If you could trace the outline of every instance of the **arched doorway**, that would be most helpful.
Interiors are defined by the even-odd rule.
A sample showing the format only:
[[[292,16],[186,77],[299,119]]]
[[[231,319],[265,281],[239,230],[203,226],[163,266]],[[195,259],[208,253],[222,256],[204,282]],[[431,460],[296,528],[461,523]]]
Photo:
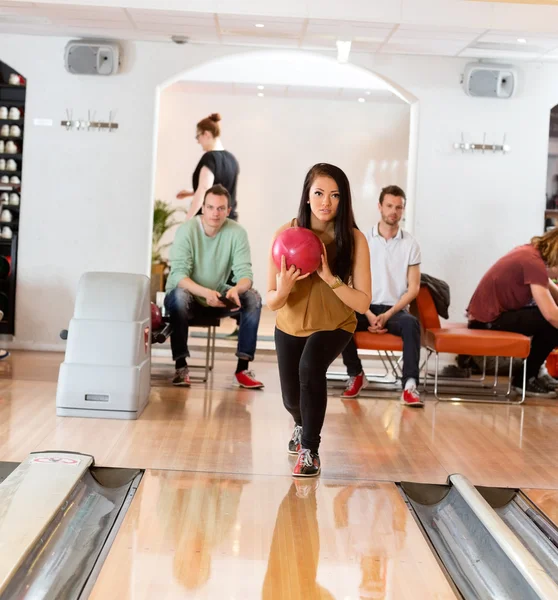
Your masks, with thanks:
[[[375,214],[379,189],[394,182],[405,188],[408,198],[405,228],[412,232],[414,225],[414,199],[418,118],[418,103],[415,97],[392,82],[364,68],[350,64],[341,64],[329,57],[308,52],[284,50],[264,50],[243,52],[215,59],[176,75],[161,83],[157,91],[158,103],[159,142],[156,150],[153,198],[161,197],[161,179],[167,183],[165,202],[170,199],[174,188],[181,189],[188,183],[195,164],[188,165],[183,175],[184,184],[168,183],[179,170],[177,163],[169,169],[169,164],[188,153],[195,154],[197,148],[193,139],[195,123],[212,112],[223,112],[216,102],[204,108],[193,100],[196,86],[204,91],[230,89],[249,89],[246,98],[247,111],[255,109],[256,94],[269,98],[268,90],[294,89],[306,92],[316,91],[325,97],[334,90],[347,97],[357,110],[357,100],[363,116],[351,120],[351,143],[359,145],[358,131],[366,132],[368,125],[364,109],[376,95],[384,94],[405,107],[406,118],[404,138],[405,154],[389,154],[394,137],[379,130],[382,142],[377,144],[387,155],[379,151],[363,160],[359,171],[349,175],[354,194],[361,203],[357,213],[357,221],[364,227],[370,227]],[[274,223],[263,220],[264,214],[248,214],[240,189],[247,182],[246,153],[241,163],[239,187],[239,203],[240,221],[248,230],[255,258],[256,285],[261,287],[264,277],[267,245],[274,229],[291,216],[302,181],[301,174],[286,166],[287,160],[277,162],[282,166],[272,179],[297,179],[297,189],[289,189],[290,208],[288,216],[279,210]],[[176,115],[168,119],[169,134],[179,139],[188,139],[190,149],[176,148],[166,152],[160,133],[161,118],[168,109],[164,99],[169,90],[180,85],[185,86],[185,110],[188,114],[188,128],[178,132]],[[222,123],[224,133],[234,134],[234,141],[241,137],[252,139],[254,144],[272,119],[268,114],[253,127],[242,114],[243,127],[232,127],[230,118],[227,125],[226,114]],[[324,112],[323,121],[314,121],[316,128],[315,138],[318,145],[335,120],[335,112]],[[283,140],[284,144],[290,143],[289,152],[296,155],[301,145],[295,134],[290,141]],[[336,162],[326,157],[340,155],[326,152],[322,155],[311,155],[319,161]],[[225,143],[226,148],[234,151],[230,136]],[[306,170],[310,165],[304,157],[299,160]],[[272,199],[271,206],[277,206],[286,202]],[[261,146],[253,151],[259,156],[265,153]],[[162,243],[170,243],[173,236],[170,232]],[[259,187],[264,190],[264,180],[260,177]],[[293,112],[292,119],[309,117],[301,117]],[[362,143],[363,153],[367,152],[367,145]],[[271,201],[266,197],[261,203]],[[197,108],[190,111],[190,104]],[[257,187],[254,182],[251,193]]]

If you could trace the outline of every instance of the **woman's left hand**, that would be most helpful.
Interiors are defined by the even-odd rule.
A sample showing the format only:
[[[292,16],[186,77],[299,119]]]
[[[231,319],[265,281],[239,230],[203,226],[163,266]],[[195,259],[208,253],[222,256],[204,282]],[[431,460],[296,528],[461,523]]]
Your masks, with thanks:
[[[317,270],[318,275],[329,285],[331,281],[332,281],[334,277],[331,271],[328,263],[326,249],[324,244],[322,243],[323,252],[321,258],[321,266]]]

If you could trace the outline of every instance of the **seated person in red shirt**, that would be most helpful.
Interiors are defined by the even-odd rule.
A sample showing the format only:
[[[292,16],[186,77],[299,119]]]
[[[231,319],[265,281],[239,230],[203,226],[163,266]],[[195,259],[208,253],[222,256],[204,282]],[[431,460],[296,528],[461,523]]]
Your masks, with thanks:
[[[527,383],[526,392],[528,396],[555,397],[554,387],[558,383],[547,375],[545,379],[538,377],[540,368],[550,352],[558,345],[558,287],[549,279],[548,270],[558,266],[558,229],[554,229],[541,236],[534,237],[529,244],[517,247],[498,260],[487,272],[478,284],[467,309],[469,328],[502,330],[532,336],[530,353],[527,362]],[[512,385],[519,394],[522,389],[522,372],[515,374]]]

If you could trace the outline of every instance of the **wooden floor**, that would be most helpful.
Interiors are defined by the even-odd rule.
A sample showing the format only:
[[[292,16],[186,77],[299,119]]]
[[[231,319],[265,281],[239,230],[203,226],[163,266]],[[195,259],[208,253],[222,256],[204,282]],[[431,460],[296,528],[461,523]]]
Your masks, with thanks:
[[[231,385],[235,362],[220,360],[208,385],[198,384],[188,390],[173,388],[167,381],[172,369],[160,358],[155,365],[150,403],[138,421],[57,418],[55,414],[56,383],[61,354],[16,352],[0,365],[0,461],[21,461],[32,451],[65,450],[92,454],[97,465],[146,468],[146,472],[94,590],[93,598],[217,598],[221,599],[372,598],[453,598],[453,594],[392,481],[445,482],[450,473],[464,473],[474,484],[537,489],[541,501],[558,502],[558,465],[555,448],[558,435],[558,401],[529,401],[523,406],[437,403],[427,396],[425,410],[410,409],[386,399],[341,400],[337,395],[330,396],[321,449],[322,475],[318,482],[295,483],[290,476],[293,460],[285,451],[294,425],[282,405],[276,363],[268,356],[254,362],[255,374],[267,384],[264,391],[235,390]]]

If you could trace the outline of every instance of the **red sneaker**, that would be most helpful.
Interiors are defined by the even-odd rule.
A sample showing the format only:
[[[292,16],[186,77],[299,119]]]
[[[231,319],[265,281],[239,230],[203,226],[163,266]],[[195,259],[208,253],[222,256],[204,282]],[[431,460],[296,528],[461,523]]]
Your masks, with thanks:
[[[176,369],[174,379],[173,377],[172,384],[175,386],[190,387],[191,383],[190,376],[189,377],[188,367],[184,367]]]
[[[255,379],[255,374],[251,371],[245,370],[235,374],[235,378],[238,385],[243,388],[252,389],[260,389],[264,387],[263,383]]]
[[[293,470],[292,475],[296,477],[314,477],[319,475],[321,470],[321,465],[319,456],[317,453],[313,453],[308,449],[302,448],[299,452],[297,461]]]
[[[416,387],[411,387],[413,388],[403,390],[401,397],[401,404],[412,407],[424,407],[424,402],[421,400],[420,395]]]
[[[368,383],[363,371],[357,376],[350,377],[347,383],[346,388],[342,395],[343,398],[354,398],[358,396],[361,390],[367,387]]]

